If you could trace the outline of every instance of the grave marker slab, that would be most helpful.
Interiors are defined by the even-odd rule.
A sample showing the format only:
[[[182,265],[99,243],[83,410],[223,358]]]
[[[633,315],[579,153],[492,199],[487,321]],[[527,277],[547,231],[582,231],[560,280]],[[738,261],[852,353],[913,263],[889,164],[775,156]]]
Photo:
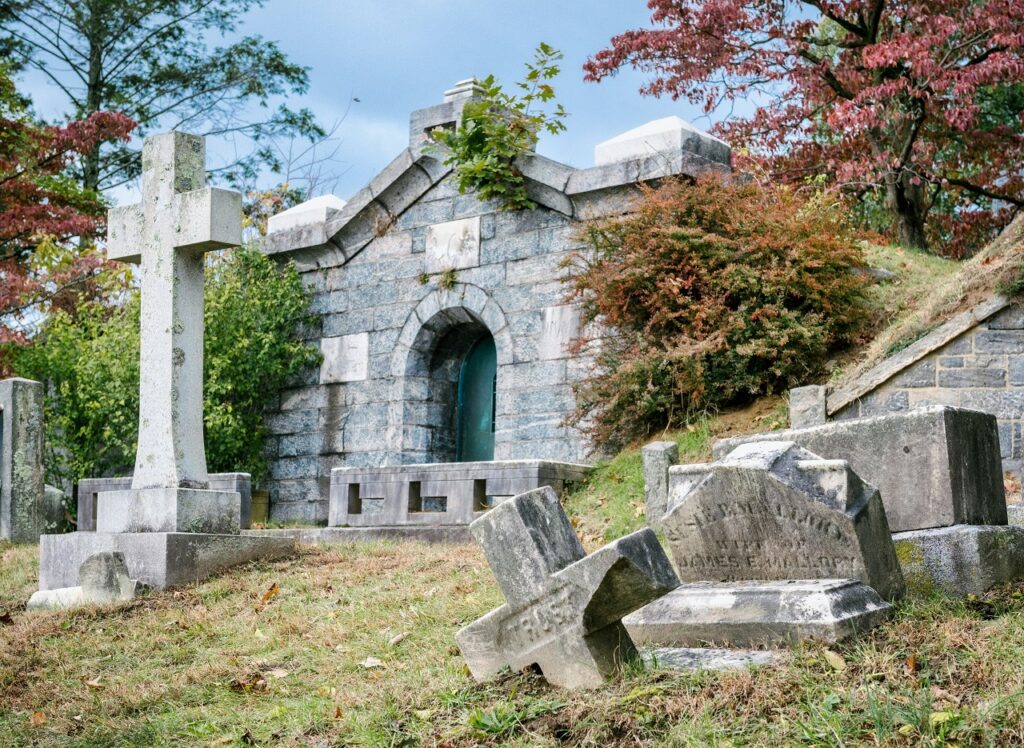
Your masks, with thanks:
[[[869,628],[890,613],[887,602],[903,595],[904,583],[878,490],[860,480],[845,461],[822,459],[790,442],[760,442],[739,446],[724,459],[713,464],[677,466],[670,468],[668,508],[660,523],[682,584],[675,591],[626,618],[625,625],[639,642],[686,647],[708,642],[742,647],[794,642],[809,637],[835,640]]]
[[[506,604],[459,631],[455,638],[476,680],[488,679],[507,666],[516,671],[536,664],[550,683],[567,688],[597,688],[636,652],[620,618],[674,588],[679,583],[654,533],[648,529],[626,536],[587,557],[553,489],[547,486],[506,501],[472,523],[470,530],[482,547],[506,599]]]
[[[902,596],[903,584],[879,491],[862,481],[844,460],[825,460],[791,442],[763,442],[740,446],[718,463],[674,466],[670,471],[669,508],[661,524],[682,582],[811,579],[858,579],[873,588],[887,601]]]
[[[0,381],[0,538],[17,542],[35,542],[45,530],[48,516],[44,501],[43,436],[43,384],[27,379],[14,378]]]

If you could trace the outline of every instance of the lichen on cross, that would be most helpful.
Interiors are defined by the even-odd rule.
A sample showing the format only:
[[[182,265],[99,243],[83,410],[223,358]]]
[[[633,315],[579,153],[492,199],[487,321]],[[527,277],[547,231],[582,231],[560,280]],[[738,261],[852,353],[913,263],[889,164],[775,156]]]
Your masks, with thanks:
[[[168,488],[205,488],[208,484],[203,433],[203,358],[204,252],[242,244],[241,194],[206,186],[204,138],[174,131],[146,138],[142,149],[142,203],[113,209],[108,214],[108,259],[141,263],[141,328],[139,437],[132,489]]]

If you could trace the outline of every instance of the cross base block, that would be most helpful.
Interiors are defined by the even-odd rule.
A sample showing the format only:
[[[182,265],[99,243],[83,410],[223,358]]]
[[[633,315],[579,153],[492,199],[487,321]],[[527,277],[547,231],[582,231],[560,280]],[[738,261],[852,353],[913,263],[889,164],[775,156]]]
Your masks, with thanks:
[[[97,513],[96,530],[101,533],[143,533],[148,532],[238,534],[241,526],[241,498],[239,492],[178,488],[149,488],[104,492],[97,494]]]
[[[234,566],[256,560],[279,558],[295,553],[295,542],[289,538],[195,533],[130,533],[77,532],[66,534],[41,536],[39,588],[44,591],[79,585],[79,567],[89,557],[102,552],[122,552],[131,577],[155,589],[164,589],[203,580]]]
[[[792,581],[748,581],[727,583],[703,582],[685,584],[624,618],[623,622],[636,644],[664,647],[696,647],[719,646],[749,648],[792,645],[804,640],[813,639],[835,642],[866,631],[888,618],[893,609],[873,589],[856,580],[825,579]]]

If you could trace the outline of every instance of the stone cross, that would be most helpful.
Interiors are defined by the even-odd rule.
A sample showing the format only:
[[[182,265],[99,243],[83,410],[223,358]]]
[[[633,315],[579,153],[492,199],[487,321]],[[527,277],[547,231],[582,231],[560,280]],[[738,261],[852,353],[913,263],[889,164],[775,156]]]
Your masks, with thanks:
[[[206,187],[204,138],[174,131],[146,138],[143,146],[142,203],[110,210],[108,222],[108,259],[141,263],[141,333],[139,437],[132,489],[205,488],[208,481],[203,434],[203,360],[204,252],[239,245],[242,241],[240,193]]]
[[[471,524],[470,530],[482,547],[507,603],[459,631],[455,637],[475,679],[487,680],[508,665],[514,672],[536,664],[549,683],[566,688],[589,688],[599,686],[636,652],[633,644],[620,621],[622,617],[677,587],[678,580],[654,533],[648,528],[620,539],[587,557],[553,489],[548,486],[520,495],[497,506]]]

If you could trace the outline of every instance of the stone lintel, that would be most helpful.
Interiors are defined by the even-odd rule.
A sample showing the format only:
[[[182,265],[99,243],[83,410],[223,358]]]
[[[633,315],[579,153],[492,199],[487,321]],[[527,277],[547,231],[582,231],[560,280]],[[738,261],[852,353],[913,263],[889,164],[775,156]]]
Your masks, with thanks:
[[[101,533],[178,532],[238,534],[241,523],[241,498],[239,492],[178,488],[155,488],[149,489],[109,491],[97,495],[97,531]]]

